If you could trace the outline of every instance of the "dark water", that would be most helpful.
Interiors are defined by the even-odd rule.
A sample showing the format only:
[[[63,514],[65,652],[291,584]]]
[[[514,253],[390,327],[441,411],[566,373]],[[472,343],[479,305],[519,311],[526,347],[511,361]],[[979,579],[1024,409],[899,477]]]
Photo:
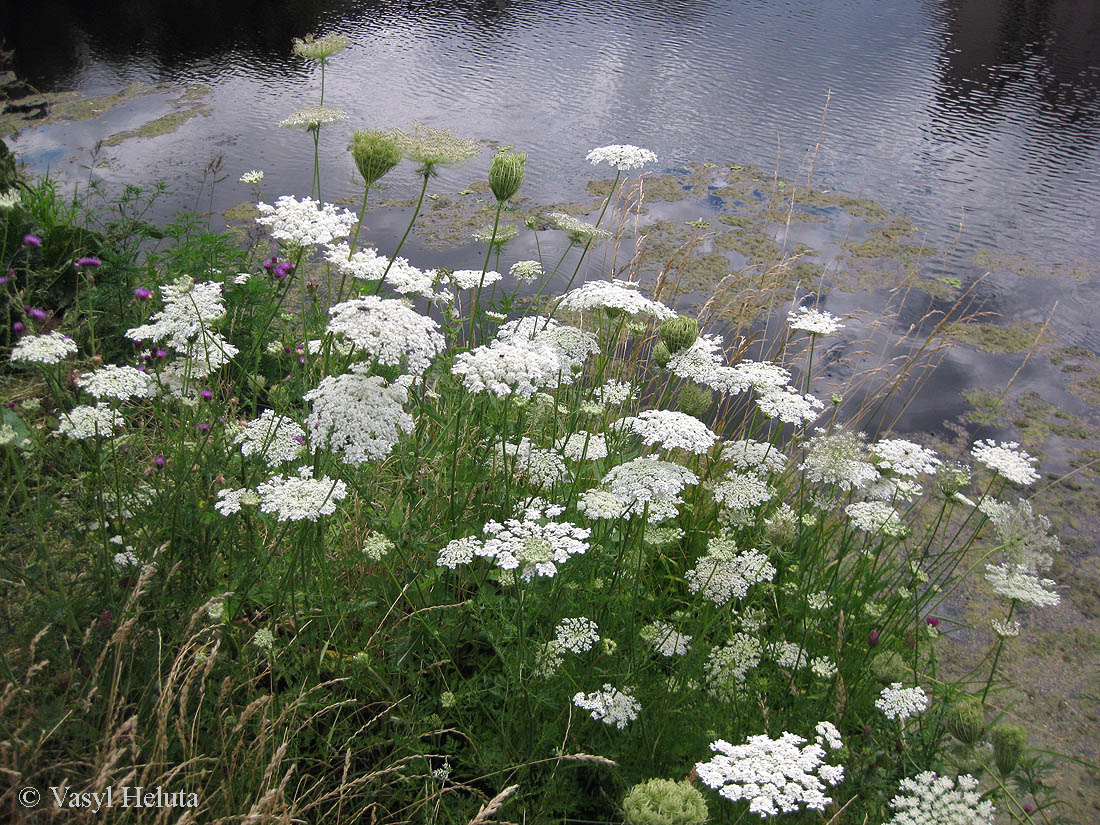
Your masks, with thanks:
[[[530,0],[469,3],[397,2],[82,2],[0,3],[0,32],[16,56],[16,71],[43,90],[77,89],[90,94],[115,91],[131,81],[200,82],[212,86],[214,112],[157,141],[130,141],[114,150],[119,178],[193,175],[217,152],[234,178],[252,167],[268,171],[268,191],[307,193],[310,160],[304,136],[276,126],[287,113],[317,100],[316,70],[290,54],[291,38],[311,33],[349,33],[354,45],[331,62],[325,101],[349,110],[349,120],[324,133],[332,157],[338,156],[352,128],[402,126],[417,120],[514,145],[532,155],[528,193],[545,198],[567,197],[591,174],[582,157],[592,146],[629,141],[654,149],[665,165],[704,160],[779,166],[780,174],[807,174],[828,92],[832,93],[813,180],[821,186],[866,193],[892,207],[907,209],[935,247],[953,243],[962,223],[962,244],[993,246],[1049,263],[1100,257],[1097,209],[1100,196],[1100,4],[1090,0],[816,0],[534,2]],[[33,165],[60,164],[104,135],[102,124],[77,125],[32,140],[23,148]],[[147,119],[153,100],[119,113],[129,129]],[[333,163],[334,188],[346,183],[347,171]]]

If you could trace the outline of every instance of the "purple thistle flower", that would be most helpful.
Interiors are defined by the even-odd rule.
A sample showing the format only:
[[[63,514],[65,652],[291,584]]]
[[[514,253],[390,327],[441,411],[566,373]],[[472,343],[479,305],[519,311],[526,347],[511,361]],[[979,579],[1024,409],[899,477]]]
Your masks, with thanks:
[[[200,393],[201,398],[206,401],[210,401],[213,397],[212,391],[208,389],[203,389]]]
[[[940,624],[940,619],[932,616],[927,616],[925,619],[926,624],[934,628],[938,628]]]
[[[78,259],[74,263],[75,268],[95,268],[101,266],[102,262],[99,258],[92,256],[85,256]]]
[[[158,358],[165,358],[169,355],[166,350],[162,348],[158,348],[155,352],[155,356]]]
[[[147,370],[147,365],[143,363],[138,365],[136,369],[141,372],[146,372]]]
[[[17,334],[22,333],[25,328],[24,324],[18,321],[13,324],[13,331]]]
[[[31,234],[26,234],[23,240],[25,246],[32,246],[36,248],[41,248],[42,242],[38,236]]]
[[[200,432],[205,432],[210,430],[211,426],[208,422],[201,422],[196,426]]]
[[[40,321],[47,319],[47,314],[43,309],[35,307],[26,307],[25,309],[28,315]]]
[[[275,266],[274,271],[275,276],[281,280],[286,278],[295,270],[295,265],[288,261],[282,261]]]
[[[159,455],[154,458],[154,462],[155,466],[159,469],[164,467],[166,463],[166,459],[163,455]]]
[[[879,631],[875,630],[870,633],[868,640],[868,647],[874,647],[878,645],[880,635]]]
[[[153,296],[152,291],[144,286],[141,286],[134,289],[133,292],[135,299],[140,300],[150,300]]]

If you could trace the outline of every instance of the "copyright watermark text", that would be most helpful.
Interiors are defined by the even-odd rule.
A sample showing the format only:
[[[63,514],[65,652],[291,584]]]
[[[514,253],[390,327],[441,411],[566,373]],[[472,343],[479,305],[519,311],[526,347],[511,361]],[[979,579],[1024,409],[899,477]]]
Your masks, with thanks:
[[[17,791],[17,801],[25,808],[37,808],[43,801],[54,804],[58,809],[84,810],[94,813],[107,808],[197,808],[200,803],[196,792],[170,791],[158,786],[130,786],[108,787],[101,792],[77,791],[63,785],[46,787],[45,794],[36,787],[26,786]]]

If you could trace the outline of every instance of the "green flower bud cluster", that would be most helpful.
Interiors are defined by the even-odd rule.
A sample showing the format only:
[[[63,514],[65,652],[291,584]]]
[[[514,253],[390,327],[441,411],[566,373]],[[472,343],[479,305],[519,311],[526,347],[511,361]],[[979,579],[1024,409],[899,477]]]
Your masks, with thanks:
[[[1027,745],[1027,731],[1019,724],[1007,723],[996,728],[992,735],[994,750],[994,758],[998,769],[1003,777],[1009,776],[1015,769],[1023,752]]]
[[[623,802],[624,825],[701,825],[707,820],[708,810],[702,793],[689,782],[656,778],[634,786],[628,793]]]
[[[507,152],[498,152],[491,162],[488,174],[488,178],[491,190],[498,201],[502,203],[508,200],[516,194],[524,180],[525,172],[526,154]]]
[[[692,345],[698,336],[698,323],[696,319],[683,316],[679,316],[662,321],[659,332],[660,337],[670,352],[674,354]]]
[[[366,185],[370,186],[387,173],[401,160],[402,155],[400,147],[392,135],[383,132],[371,130],[358,130],[353,135],[350,149],[356,166]]]
[[[984,708],[980,700],[975,697],[967,697],[953,704],[949,710],[946,719],[946,725],[949,732],[965,745],[972,747],[978,743],[985,729]]]

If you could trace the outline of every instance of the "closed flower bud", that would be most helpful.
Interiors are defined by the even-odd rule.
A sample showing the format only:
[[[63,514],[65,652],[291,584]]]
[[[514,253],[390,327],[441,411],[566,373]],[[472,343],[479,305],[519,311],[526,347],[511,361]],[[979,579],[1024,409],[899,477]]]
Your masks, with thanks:
[[[1002,777],[1007,777],[1013,772],[1023,751],[1027,745],[1027,732],[1023,727],[1017,724],[1009,723],[1000,726],[993,731],[994,758]]]
[[[491,162],[488,174],[488,179],[492,192],[498,201],[505,202],[516,194],[524,179],[525,171],[526,154],[522,154],[510,152],[498,152]]]
[[[895,682],[905,682],[909,672],[902,657],[896,651],[884,651],[875,655],[871,661],[871,671],[876,680],[884,684],[891,684]]]
[[[701,825],[708,819],[708,810],[702,793],[689,782],[656,778],[634,786],[628,793],[623,802],[624,825]]]
[[[660,327],[660,338],[666,345],[671,353],[676,353],[692,345],[698,336],[698,323],[696,319],[683,316],[678,316],[663,321]]]
[[[968,697],[953,704],[947,715],[946,724],[949,731],[962,743],[969,746],[974,746],[980,739],[985,729],[984,716],[984,709],[980,700],[974,697]]]
[[[677,409],[681,412],[700,419],[710,408],[713,399],[713,395],[710,389],[689,383],[682,387],[677,398]]]
[[[391,135],[377,131],[368,131],[358,130],[353,135],[350,149],[356,166],[366,185],[370,186],[393,168],[401,159],[401,151],[397,142]]]
[[[659,368],[664,369],[671,360],[672,355],[664,341],[658,341],[654,346],[652,350],[652,358]]]

